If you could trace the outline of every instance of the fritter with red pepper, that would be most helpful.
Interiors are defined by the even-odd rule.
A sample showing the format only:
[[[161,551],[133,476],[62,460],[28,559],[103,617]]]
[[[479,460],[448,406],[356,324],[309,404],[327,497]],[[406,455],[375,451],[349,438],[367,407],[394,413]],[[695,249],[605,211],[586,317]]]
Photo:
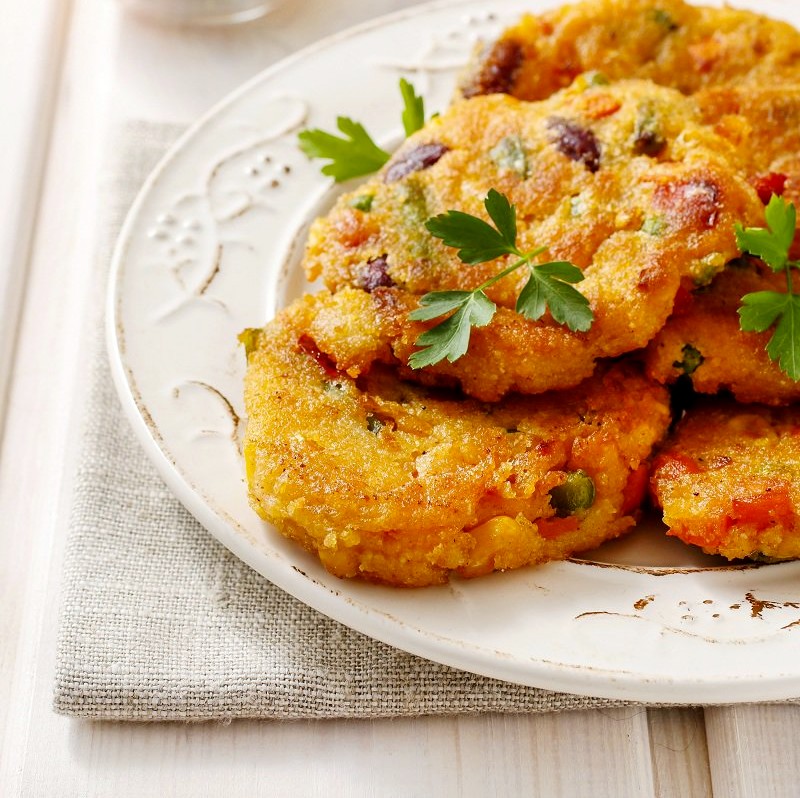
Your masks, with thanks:
[[[780,405],[800,400],[800,385],[786,376],[768,356],[765,349],[771,333],[742,332],[737,312],[745,294],[761,291],[786,292],[786,279],[783,273],[776,274],[755,259],[744,257],[737,259],[708,287],[676,303],[675,312],[649,347],[647,361],[651,375],[663,382],[672,382],[683,373],[689,375],[696,390],[709,394],[727,388],[741,401]],[[729,86],[710,88],[695,96],[707,121],[716,121],[715,129],[741,147],[748,161],[748,177],[766,206],[773,193],[800,205],[800,85],[779,84],[760,86]],[[800,255],[797,239],[791,253],[794,258]]]
[[[323,292],[297,301],[263,329],[242,335],[249,353],[245,396],[248,422],[244,449],[251,502],[260,515],[314,554],[332,574],[401,586],[422,586],[445,582],[451,574],[470,577],[566,557],[615,537],[632,527],[646,484],[646,460],[670,423],[666,391],[633,366],[621,364],[603,370],[575,390],[538,397],[511,396],[496,404],[486,404],[455,394],[403,382],[390,370],[379,366],[357,380],[338,370],[318,346],[312,331],[331,295]]]
[[[800,556],[800,422],[800,411],[794,408],[779,409],[735,404],[731,402],[709,401],[691,410],[680,423],[673,437],[655,460],[651,485],[655,498],[662,508],[669,533],[712,554],[720,554],[728,558],[785,559]]]
[[[453,363],[444,361],[407,376],[426,382],[459,383],[468,394],[490,402],[513,390],[531,394],[576,385],[591,374],[598,358],[613,357],[646,345],[667,320],[681,284],[710,280],[737,253],[733,224],[763,224],[763,207],[754,189],[745,182],[739,149],[701,124],[693,104],[678,92],[640,80],[600,86],[583,81],[541,103],[523,103],[501,94],[458,103],[407,140],[378,176],[339,200],[331,212],[312,227],[304,263],[310,280],[321,276],[329,290],[355,287],[372,296],[373,325],[400,364],[407,363],[419,335],[434,323],[410,322],[407,317],[427,291],[474,289],[511,261],[501,259],[470,267],[459,261],[455,250],[430,235],[423,225],[428,218],[452,209],[487,218],[482,201],[492,187],[515,203],[520,250],[548,247],[538,260],[572,261],[586,278],[575,287],[588,298],[596,319],[588,332],[572,332],[546,315],[537,323],[513,311],[525,277],[523,268],[486,290],[499,309],[490,324],[473,330],[468,353]],[[354,354],[346,368],[368,369],[370,353]]]
[[[462,78],[460,90],[464,97],[501,92],[526,100],[540,100],[571,83],[579,74],[597,69],[610,80],[633,78],[648,79],[688,94],[708,86],[747,81],[755,85],[772,83],[780,76],[800,76],[800,34],[792,26],[745,10],[693,6],[679,0],[592,0],[551,10],[538,16],[527,15],[479,53]]]
[[[762,85],[743,84],[716,86],[698,92],[694,98],[704,122],[713,126],[719,134],[729,139],[743,153],[749,182],[755,187],[764,205],[768,203],[773,193],[800,206],[800,83],[773,80]],[[800,254],[800,248],[796,244],[795,254]]]
[[[744,294],[766,290],[786,293],[786,279],[784,273],[775,273],[758,260],[745,257],[737,260],[706,289],[684,296],[664,328],[649,346],[645,357],[649,375],[665,384],[673,383],[682,375],[688,376],[694,388],[701,393],[713,394],[728,389],[740,402],[756,402],[772,405],[785,405],[800,399],[800,384],[789,378],[767,354],[766,347],[772,332],[745,332],[740,329],[738,311]]]

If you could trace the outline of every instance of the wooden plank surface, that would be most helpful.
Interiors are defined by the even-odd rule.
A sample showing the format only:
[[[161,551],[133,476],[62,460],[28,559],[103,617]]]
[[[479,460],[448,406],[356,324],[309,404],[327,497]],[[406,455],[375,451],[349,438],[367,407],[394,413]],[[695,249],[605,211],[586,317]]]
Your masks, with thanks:
[[[654,792],[657,798],[668,798],[672,796],[690,796],[694,798],[707,798],[712,795],[711,777],[705,731],[703,710],[698,708],[652,710],[648,712],[649,737],[653,764]]]
[[[3,103],[3,122],[0,126],[0,263],[0,420],[3,416],[22,299],[24,291],[47,150],[53,119],[53,104],[66,37],[67,23],[71,3],[66,0],[27,0],[23,3],[4,3],[0,20],[0,97]]]
[[[55,122],[48,151],[43,156],[42,194],[35,212],[37,223],[30,249],[26,290],[20,311],[14,377],[9,394],[0,459],[0,607],[0,627],[4,644],[0,647],[0,731],[4,754],[24,738],[31,693],[40,657],[38,641],[41,624],[53,614],[54,607],[45,603],[48,569],[53,553],[53,536],[63,532],[64,510],[60,502],[74,451],[72,434],[85,368],[81,347],[94,242],[95,186],[102,151],[104,106],[103,97],[110,95],[110,73],[101,51],[89,37],[109,35],[102,23],[108,19],[107,6],[99,4],[90,18],[86,9],[65,27],[71,38],[54,99]]]
[[[705,709],[705,720],[714,796],[718,798],[796,798],[800,793],[800,706],[784,705],[744,705],[739,707]]]

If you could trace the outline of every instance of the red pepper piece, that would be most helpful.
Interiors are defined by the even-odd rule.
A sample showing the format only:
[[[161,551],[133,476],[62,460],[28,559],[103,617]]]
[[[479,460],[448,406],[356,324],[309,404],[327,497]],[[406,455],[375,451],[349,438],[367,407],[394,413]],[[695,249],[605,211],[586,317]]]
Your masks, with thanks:
[[[647,463],[641,463],[636,469],[631,472],[623,492],[623,502],[621,510],[623,515],[631,513],[640,506],[644,498],[647,488],[649,480],[649,468]]]
[[[561,535],[576,531],[579,525],[578,517],[573,516],[569,516],[562,518],[554,516],[537,522],[539,534],[547,540],[551,540],[560,537]]]

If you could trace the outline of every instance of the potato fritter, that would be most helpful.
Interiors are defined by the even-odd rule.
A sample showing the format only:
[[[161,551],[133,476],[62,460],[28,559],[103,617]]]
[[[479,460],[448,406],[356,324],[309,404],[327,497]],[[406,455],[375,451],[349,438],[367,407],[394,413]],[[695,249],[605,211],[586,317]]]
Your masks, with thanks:
[[[610,79],[640,78],[676,88],[687,95],[707,86],[747,81],[755,85],[774,82],[778,76],[800,76],[800,34],[792,26],[742,9],[697,7],[675,0],[591,0],[577,4],[564,6],[537,16],[527,15],[479,53],[462,78],[460,90],[464,97],[500,92],[527,100],[540,100],[571,83],[579,74],[597,69]]]
[[[517,208],[518,246],[524,251],[548,245],[540,260],[568,260],[580,267],[586,279],[576,286],[589,300],[596,318],[588,333],[575,333],[546,316],[536,323],[525,319],[512,310],[526,276],[519,270],[486,291],[500,309],[489,326],[474,330],[469,352],[454,363],[443,362],[425,369],[419,380],[458,381],[468,394],[490,402],[513,390],[531,394],[576,385],[591,374],[598,358],[616,356],[645,345],[665,323],[681,283],[707,282],[737,253],[733,223],[763,224],[763,207],[755,191],[745,181],[739,148],[701,124],[693,104],[679,93],[641,80],[598,86],[580,82],[541,103],[523,103],[500,94],[459,103],[407,140],[379,175],[339,200],[328,216],[314,223],[304,262],[310,280],[321,276],[329,290],[352,286],[374,296],[375,325],[389,336],[385,342],[398,360],[405,364],[424,325],[406,320],[422,294],[433,290],[472,289],[500,270],[505,260],[466,267],[453,250],[428,234],[423,225],[428,218],[452,208],[486,218],[482,202],[491,187],[507,195]]]
[[[327,294],[323,293],[296,301],[263,329],[243,336],[249,350],[245,397],[248,420],[244,451],[252,504],[259,514],[317,556],[332,574],[403,586],[422,586],[445,582],[451,574],[471,577],[569,556],[619,535],[632,526],[646,485],[646,460],[670,423],[667,392],[631,365],[615,364],[568,393],[536,397],[511,396],[494,405],[400,381],[392,371],[378,366],[357,380],[338,370],[318,346],[312,332]]]
[[[741,258],[716,279],[707,289],[684,297],[676,311],[646,350],[646,364],[649,375],[663,383],[674,383],[681,375],[687,375],[698,392],[712,394],[728,389],[740,402],[755,402],[772,405],[784,405],[800,399],[800,383],[792,381],[767,355],[766,346],[772,334],[772,329],[762,333],[745,332],[740,329],[737,311],[745,294],[758,291],[768,290],[786,293],[786,281],[784,273],[775,273],[755,258]]]
[[[796,510],[800,505],[800,413],[794,408],[780,409],[740,405],[730,402],[710,401],[692,409],[680,423],[673,437],[654,463],[651,485],[655,498],[662,508],[669,533],[712,554],[720,554],[728,558],[784,559],[800,557],[800,521]]]

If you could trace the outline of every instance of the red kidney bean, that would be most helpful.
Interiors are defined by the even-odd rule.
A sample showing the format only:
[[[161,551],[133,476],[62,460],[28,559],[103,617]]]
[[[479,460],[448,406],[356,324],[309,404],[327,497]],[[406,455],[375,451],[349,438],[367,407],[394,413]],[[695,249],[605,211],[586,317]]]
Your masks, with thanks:
[[[438,162],[442,156],[449,151],[448,147],[438,142],[431,142],[418,145],[406,151],[401,151],[389,165],[384,175],[384,182],[388,183],[395,182],[414,172],[426,169]]]
[[[600,166],[600,148],[594,133],[589,129],[560,117],[553,117],[547,121],[547,128],[552,131],[553,135],[552,141],[560,152],[572,160],[583,164],[592,173],[597,172]]]
[[[396,284],[388,274],[388,265],[385,254],[375,258],[369,259],[364,270],[360,275],[358,281],[358,285],[365,290],[370,293],[379,287],[391,287]]]
[[[522,60],[522,49],[516,42],[508,40],[501,40],[484,52],[477,73],[469,84],[462,88],[462,95],[466,98],[481,95],[496,93],[509,93],[513,87],[514,79]]]

